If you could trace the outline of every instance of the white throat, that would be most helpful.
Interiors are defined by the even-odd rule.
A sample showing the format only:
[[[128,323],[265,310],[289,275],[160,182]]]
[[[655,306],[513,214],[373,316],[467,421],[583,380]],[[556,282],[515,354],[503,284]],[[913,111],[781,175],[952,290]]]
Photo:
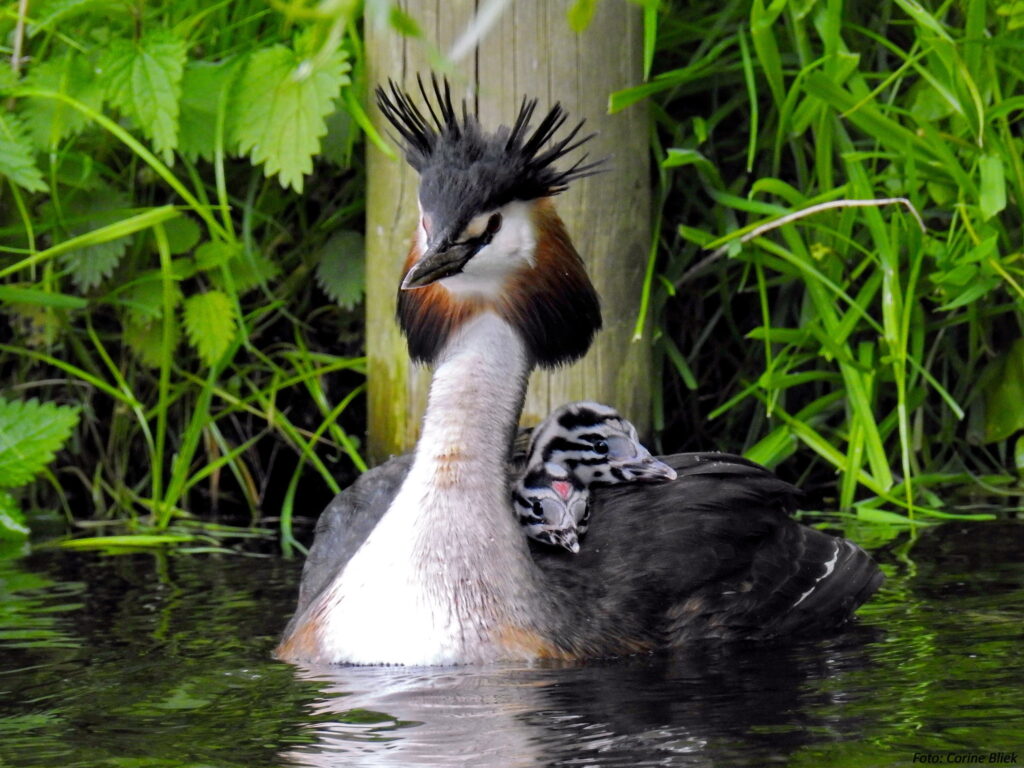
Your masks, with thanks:
[[[327,610],[321,630],[327,661],[367,664],[389,663],[427,665],[490,661],[495,657],[493,638],[512,624],[532,583],[527,546],[511,511],[506,473],[511,433],[520,415],[531,362],[521,339],[501,318],[485,312],[466,323],[449,342],[434,372],[422,432],[411,469],[393,503],[356,555],[317,601]]]

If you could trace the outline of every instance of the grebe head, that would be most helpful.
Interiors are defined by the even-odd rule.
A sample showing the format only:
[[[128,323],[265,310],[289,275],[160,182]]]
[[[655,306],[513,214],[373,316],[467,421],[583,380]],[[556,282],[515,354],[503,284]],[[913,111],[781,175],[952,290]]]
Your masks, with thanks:
[[[536,364],[554,366],[575,360],[585,353],[602,322],[597,295],[550,199],[568,188],[570,182],[596,172],[601,162],[586,163],[586,154],[561,171],[554,164],[594,136],[579,136],[583,121],[559,137],[568,116],[557,103],[534,128],[529,125],[538,101],[523,99],[514,125],[486,134],[463,100],[460,116],[455,111],[448,82],[432,78],[432,95],[418,77],[425,113],[393,82],[376,90],[377,100],[383,114],[397,132],[407,161],[419,174],[419,220],[399,292],[398,316],[414,360],[433,362],[453,332],[479,312],[492,311],[518,330]]]
[[[583,401],[566,404],[555,410],[533,432],[526,461],[527,469],[514,486],[512,496],[517,515],[528,536],[543,542],[562,546],[575,553],[579,551],[579,537],[586,532],[590,518],[589,489],[594,486],[636,482],[660,482],[675,479],[676,473],[671,467],[654,458],[639,441],[635,427],[610,406]]]
[[[534,430],[528,453],[527,466],[542,462],[556,463],[564,467],[586,487],[635,482],[659,483],[675,479],[677,474],[670,466],[654,458],[641,443],[634,425],[610,406],[590,401],[578,401],[566,404],[556,409]]]
[[[512,495],[514,508],[527,536],[543,543],[562,547],[575,554],[580,548],[578,535],[585,531],[588,515],[589,492],[562,467],[556,464],[541,464],[529,468],[516,484]]]

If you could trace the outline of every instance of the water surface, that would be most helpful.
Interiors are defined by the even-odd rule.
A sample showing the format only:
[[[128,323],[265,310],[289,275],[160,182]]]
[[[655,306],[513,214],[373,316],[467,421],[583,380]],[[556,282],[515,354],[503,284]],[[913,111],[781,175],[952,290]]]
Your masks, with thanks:
[[[983,754],[985,764],[1024,765],[1024,563],[1021,558],[1024,525],[1016,523],[945,526],[925,533],[904,562],[882,553],[890,579],[853,627],[839,635],[780,644],[698,648],[673,657],[643,657],[573,666],[454,668],[293,668],[268,657],[292,607],[301,562],[269,558],[222,556],[36,554],[26,559],[0,560],[0,766],[645,766],[912,766],[932,757],[947,766]],[[992,753],[1008,753],[1001,762],[991,762]]]

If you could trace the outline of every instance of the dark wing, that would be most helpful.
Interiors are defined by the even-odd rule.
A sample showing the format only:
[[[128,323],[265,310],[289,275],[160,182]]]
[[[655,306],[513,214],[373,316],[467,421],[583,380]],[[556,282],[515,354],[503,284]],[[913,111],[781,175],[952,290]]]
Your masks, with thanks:
[[[678,646],[703,638],[742,639],[822,630],[842,624],[880,586],[883,577],[870,557],[853,543],[800,525],[791,518],[801,493],[763,467],[741,457],[718,453],[691,453],[660,458],[678,471],[677,480],[661,485],[623,485],[594,491],[590,530],[577,556],[558,548],[530,544],[533,555],[556,595],[566,596],[550,614],[550,632],[572,655],[599,656]],[[393,500],[413,461],[407,454],[369,471],[331,502],[321,516],[302,576],[296,617],[358,550]]]
[[[568,638],[566,650],[573,654],[614,653],[629,651],[628,637],[640,640],[635,650],[681,646],[697,638],[744,639],[823,629],[841,624],[881,584],[881,574],[866,553],[850,542],[798,525],[791,516],[801,496],[799,490],[753,462],[730,454],[700,453],[658,457],[677,470],[677,480],[659,485],[623,485],[595,491],[589,532],[577,556],[534,547],[534,555],[552,585],[569,593],[569,604],[556,612],[569,618],[553,631],[554,636]]]

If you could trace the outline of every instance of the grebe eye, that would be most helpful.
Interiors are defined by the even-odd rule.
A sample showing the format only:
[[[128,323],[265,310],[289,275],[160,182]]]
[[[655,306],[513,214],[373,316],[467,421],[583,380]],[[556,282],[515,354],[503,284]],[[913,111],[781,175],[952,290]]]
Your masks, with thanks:
[[[500,230],[503,222],[502,215],[499,213],[493,213],[490,217],[487,223],[485,234],[488,236],[493,236]]]
[[[543,519],[544,515],[543,507],[541,501],[535,498],[532,503],[532,511],[535,518],[539,519]]]
[[[596,452],[601,455],[606,455],[609,451],[609,447],[606,441],[599,439],[593,443],[593,447]]]

